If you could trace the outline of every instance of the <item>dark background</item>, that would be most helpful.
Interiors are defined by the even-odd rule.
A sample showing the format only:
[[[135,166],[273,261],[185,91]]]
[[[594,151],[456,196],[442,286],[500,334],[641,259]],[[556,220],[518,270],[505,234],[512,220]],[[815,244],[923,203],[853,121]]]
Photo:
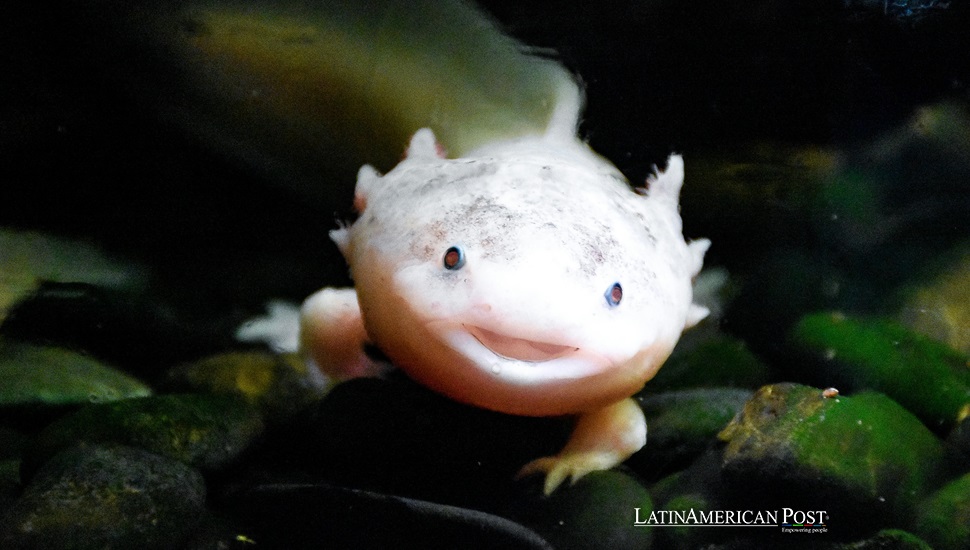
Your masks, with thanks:
[[[587,109],[580,133],[637,183],[671,152],[731,152],[745,142],[848,144],[875,136],[910,116],[914,106],[950,97],[966,100],[970,64],[966,2],[867,2],[800,0],[762,0],[741,3],[660,1],[560,2],[489,0],[480,3],[514,36],[551,54],[580,76],[587,92]],[[343,213],[325,209],[247,166],[233,161],[161,121],[140,103],[136,87],[111,75],[142,69],[134,57],[77,17],[79,8],[110,28],[112,2],[43,4],[16,1],[5,4],[0,24],[0,185],[0,226],[33,229],[96,241],[110,251],[154,266],[157,290],[198,306],[252,310],[272,295],[298,300],[321,285],[347,282],[345,268],[325,233]],[[684,204],[685,225],[690,235],[696,210]]]

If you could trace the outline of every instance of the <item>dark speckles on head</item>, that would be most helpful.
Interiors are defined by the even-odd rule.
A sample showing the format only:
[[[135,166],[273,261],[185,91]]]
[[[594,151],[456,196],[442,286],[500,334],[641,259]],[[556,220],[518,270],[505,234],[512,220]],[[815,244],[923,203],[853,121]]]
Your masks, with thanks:
[[[619,274],[637,270],[629,265],[633,259],[620,241],[633,237],[627,228],[634,229],[640,209],[631,202],[638,200],[625,184],[600,188],[557,166],[545,164],[506,166],[491,159],[443,161],[411,167],[407,177],[395,182],[420,192],[408,194],[406,189],[393,188],[412,200],[394,213],[395,221],[392,232],[409,240],[411,256],[442,267],[445,249],[462,242],[471,257],[513,268],[549,254],[569,277],[588,279],[596,277],[606,270]]]
[[[623,253],[622,248],[613,236],[608,226],[601,221],[585,220],[584,223],[577,223],[569,230],[577,240],[577,244],[580,248],[580,267],[583,273],[589,276],[593,276],[601,266],[607,263],[614,263],[621,259]]]
[[[472,201],[456,209],[451,212],[445,225],[452,228],[457,233],[468,233],[468,238],[476,238],[483,244],[481,252],[486,259],[496,253],[501,253],[501,243],[518,230],[513,226],[520,222],[512,209],[502,204],[493,197],[479,196]]]
[[[436,220],[431,223],[430,227],[430,231],[432,236],[436,241],[440,241],[445,239],[447,235],[445,224],[440,220]]]
[[[603,251],[594,241],[587,241],[583,243],[584,251],[584,257],[588,259],[588,262],[581,262],[583,266],[583,271],[588,274],[595,272],[595,266],[600,265],[605,261],[605,256]]]
[[[485,234],[479,242],[479,246],[482,253],[483,257],[489,257],[491,256],[496,245],[496,239],[490,234]]]

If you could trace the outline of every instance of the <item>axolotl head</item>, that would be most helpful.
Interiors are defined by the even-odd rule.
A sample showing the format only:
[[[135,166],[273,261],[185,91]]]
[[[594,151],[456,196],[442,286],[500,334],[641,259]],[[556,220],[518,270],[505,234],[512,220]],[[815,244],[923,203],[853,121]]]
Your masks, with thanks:
[[[366,330],[373,342],[413,379],[456,400],[507,413],[526,415],[558,415],[594,409],[630,396],[656,373],[675,345],[683,329],[703,317],[707,310],[692,304],[692,278],[699,272],[708,241],[684,242],[677,201],[684,172],[681,158],[672,155],[666,170],[652,178],[643,193],[634,192],[618,171],[576,139],[566,144],[535,138],[499,144],[458,159],[442,158],[430,129],[415,134],[405,159],[383,177],[367,165],[359,173],[355,203],[360,215],[353,225],[332,233],[350,265]]]

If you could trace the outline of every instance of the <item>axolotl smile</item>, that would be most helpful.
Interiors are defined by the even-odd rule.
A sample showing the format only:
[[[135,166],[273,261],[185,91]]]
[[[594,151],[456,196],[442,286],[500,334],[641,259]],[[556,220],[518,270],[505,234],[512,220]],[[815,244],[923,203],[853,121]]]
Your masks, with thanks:
[[[479,343],[499,357],[510,360],[535,363],[554,360],[568,354],[579,351],[578,347],[541,342],[502,335],[480,327],[462,324],[462,328],[475,338]]]
[[[463,324],[450,330],[443,330],[439,337],[458,353],[465,355],[477,365],[497,376],[504,376],[509,382],[534,383],[557,378],[570,379],[590,375],[609,368],[613,364],[609,359],[584,352],[578,347],[512,337],[471,325]]]

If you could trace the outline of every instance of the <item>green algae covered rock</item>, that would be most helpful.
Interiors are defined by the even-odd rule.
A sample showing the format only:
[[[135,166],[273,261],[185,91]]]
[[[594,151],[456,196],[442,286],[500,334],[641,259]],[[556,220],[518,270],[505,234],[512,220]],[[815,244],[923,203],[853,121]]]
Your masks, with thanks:
[[[152,390],[143,383],[88,356],[65,349],[26,344],[0,338],[0,392],[0,407],[43,405],[57,406],[111,401],[151,395]]]
[[[621,550],[628,549],[645,550],[651,547],[653,536],[653,528],[645,526],[635,527],[638,513],[641,520],[648,517],[653,509],[653,502],[647,489],[631,476],[621,471],[594,471],[571,485],[561,487],[548,496],[541,495],[541,483],[536,483],[533,490],[518,501],[511,517],[534,529],[556,548]]]
[[[263,430],[263,420],[253,407],[235,397],[194,394],[175,394],[128,400],[105,404],[89,405],[51,424],[38,435],[24,458],[24,471],[30,473],[58,452],[79,442],[96,443],[113,443],[138,447],[206,470],[219,469],[237,457]]]
[[[910,518],[915,507],[938,477],[943,457],[942,444],[919,420],[886,396],[875,392],[864,392],[848,397],[810,387],[792,384],[777,384],[761,388],[719,437],[726,443],[723,455],[722,474],[729,483],[744,489],[755,502],[774,503],[797,495],[801,506],[807,509],[827,510],[833,518],[853,518],[852,522],[874,527],[895,525]]]
[[[656,478],[660,474],[685,467],[715,441],[717,435],[731,420],[751,396],[752,391],[733,388],[697,388],[687,390],[671,391],[650,395],[645,392],[636,397],[646,417],[648,426],[648,441],[646,446],[630,458],[627,464],[645,477]]]
[[[950,482],[927,499],[920,508],[920,512],[916,521],[916,532],[938,549],[970,548],[970,472]]]
[[[665,527],[659,537],[663,548],[684,549],[697,548],[703,546],[710,534],[703,529],[687,526]],[[690,492],[673,497],[667,501],[662,510],[668,511],[672,514],[695,512],[693,513],[706,512],[716,509],[707,496],[699,492]]]
[[[950,428],[963,416],[970,405],[970,357],[888,320],[852,318],[836,313],[816,313],[804,317],[792,330],[790,341],[794,348],[811,358],[809,368],[814,371],[806,373],[812,380],[825,385],[833,385],[846,392],[870,389],[884,393],[905,407],[935,430],[944,431]]]
[[[21,548],[99,549],[104,548],[177,548],[201,517],[204,510],[206,491],[202,476],[195,470],[182,463],[135,448],[116,446],[78,446],[59,454],[40,470],[8,512],[0,528],[0,548]]]
[[[745,342],[729,335],[717,334],[701,341],[694,341],[694,333],[688,332],[654,378],[648,382],[647,391],[651,392],[698,387],[734,387],[755,389],[767,383],[770,377],[768,366],[749,350]]]
[[[657,504],[655,510],[669,513],[666,518],[658,515],[657,521],[669,521],[670,516],[677,513],[689,513],[692,509],[695,514],[730,508],[723,500],[727,492],[721,477],[721,454],[715,447],[702,454],[689,468],[667,476],[650,487],[650,492]],[[674,526],[657,529],[657,546],[661,548],[682,549],[686,550],[700,548],[724,538],[724,530],[693,527]],[[645,517],[649,522],[649,516],[641,516],[641,520]]]
[[[169,372],[169,381],[174,385],[197,391],[226,395],[235,395],[256,406],[269,418],[284,420],[291,417],[322,397],[325,389],[319,374],[313,372],[301,358],[295,354],[279,355],[263,351],[225,353],[208,357],[176,367]]]

